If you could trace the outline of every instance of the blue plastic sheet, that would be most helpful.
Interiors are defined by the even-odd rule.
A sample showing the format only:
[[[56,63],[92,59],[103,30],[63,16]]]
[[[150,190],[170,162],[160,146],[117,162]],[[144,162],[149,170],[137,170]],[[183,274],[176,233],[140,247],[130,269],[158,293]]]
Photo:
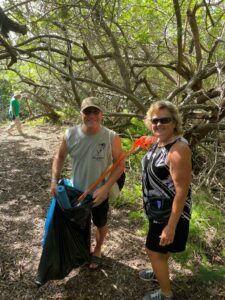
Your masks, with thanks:
[[[47,234],[49,227],[50,223],[51,223],[55,208],[56,202],[56,198],[55,196],[52,200],[51,204],[48,211],[45,223],[44,230],[44,236],[42,242],[42,246],[44,246],[46,239]]]

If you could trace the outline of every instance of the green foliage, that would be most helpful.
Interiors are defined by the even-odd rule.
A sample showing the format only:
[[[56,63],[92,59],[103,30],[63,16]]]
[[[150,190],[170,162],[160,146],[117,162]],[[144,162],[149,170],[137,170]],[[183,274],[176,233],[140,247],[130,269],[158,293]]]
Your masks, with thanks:
[[[224,281],[225,279],[225,267],[223,266],[201,266],[199,270],[199,272],[197,276],[197,280],[198,280],[202,282],[207,282],[220,281]]]
[[[141,182],[140,178],[137,182],[137,173],[135,176],[133,171],[129,172],[130,171],[126,172],[126,181],[120,197],[116,199],[112,199],[111,202],[112,206],[116,208],[126,208],[126,209],[128,213],[128,219],[131,224],[136,226],[136,234],[142,236],[146,235],[146,233],[148,229],[148,220],[147,220],[143,211],[142,193]]]
[[[149,44],[153,41],[159,38],[156,36],[161,36],[163,32],[161,27],[156,24],[159,24],[160,17],[159,10],[155,9],[154,4],[148,1],[137,0],[133,1],[123,1],[123,9],[121,9],[121,13],[119,16],[119,21],[121,25],[129,30],[127,34],[130,38],[129,43],[133,45],[138,45]],[[150,30],[154,27],[154,31]],[[162,4],[165,6],[165,3]]]
[[[2,101],[4,102],[8,102],[10,97],[11,97],[12,90],[12,86],[10,81],[5,79],[3,78],[5,77],[0,77],[0,96]]]
[[[87,44],[92,55],[101,55],[105,53],[114,53],[115,44],[112,40],[116,41],[128,72],[130,76],[132,93],[139,99],[141,104],[148,105],[151,94],[141,82],[142,78],[146,77],[149,85],[154,93],[160,98],[168,95],[176,85],[172,84],[168,77],[162,74],[159,68],[148,66],[131,70],[128,66],[132,66],[136,63],[143,63],[158,62],[166,65],[165,69],[171,77],[176,78],[176,72],[170,68],[177,60],[177,48],[176,41],[177,35],[176,16],[172,2],[160,0],[154,1],[145,0],[105,1],[78,1],[75,6],[71,0],[53,0],[48,1],[31,1],[25,5],[14,6],[10,13],[12,17],[19,22],[27,24],[32,35],[32,40],[30,35],[15,34],[13,40],[18,46],[19,52],[23,56],[17,56],[18,62],[12,67],[18,72],[14,74],[19,82],[23,81],[29,84],[32,79],[39,86],[48,86],[52,89],[51,93],[62,90],[72,94],[69,86],[63,84],[62,78],[68,71],[64,64],[67,57],[68,38],[74,59],[72,64],[74,75],[80,78],[82,83],[76,82],[76,87],[80,96],[84,89],[86,95],[91,89],[92,82],[84,82],[92,79],[100,84],[97,88],[100,91],[102,77],[96,68],[90,67],[93,63],[81,59],[86,57],[82,47],[82,43]],[[224,18],[222,3],[210,8],[214,25],[211,25],[203,5],[196,10],[197,24],[199,26],[200,42],[207,50],[201,52],[206,56],[217,39],[221,35]],[[189,52],[192,41],[190,30],[187,20],[187,8],[193,9],[198,1],[183,1],[180,7],[182,19],[183,31],[183,48],[185,60],[185,66],[191,73],[196,67],[194,53]],[[121,75],[115,57],[106,60],[102,59],[98,61],[99,66],[112,81],[113,85],[117,85],[122,89]],[[223,42],[217,46],[214,55],[219,60],[223,59]],[[129,111],[136,111],[135,105],[131,108],[126,102]],[[6,7],[10,7],[12,2],[5,0]],[[147,46],[148,56],[143,50],[143,46]],[[108,32],[103,24],[106,24],[112,35]],[[186,78],[181,76],[180,80],[185,82]],[[29,85],[29,89],[35,86]]]
[[[132,221],[136,222],[138,220],[142,220],[143,218],[143,211],[139,211],[141,210],[137,211],[131,211],[128,216],[129,221],[133,222]]]
[[[119,207],[133,207],[136,203],[140,202],[140,199],[142,194],[140,184],[135,184],[131,186],[127,186],[125,185],[122,192],[120,197],[112,199],[112,201],[111,201],[113,206],[118,208]],[[129,182],[129,180],[127,177],[126,181]]]
[[[224,257],[223,247],[217,247],[215,255],[212,249],[212,253],[208,250],[214,247],[218,244],[218,240],[219,238],[219,243],[225,239],[224,228],[224,219],[220,210],[216,206],[212,206],[209,202],[209,195],[204,192],[199,192],[193,195],[193,209],[192,218],[190,224],[190,231],[189,238],[186,251],[178,254],[175,254],[174,257],[176,261],[186,265],[189,268],[194,270],[196,261],[201,262],[202,268],[206,270],[210,266],[214,255]],[[200,277],[206,275],[202,274]],[[207,273],[208,275],[211,273]]]
[[[134,153],[130,156],[127,158],[126,163],[127,168],[132,172],[134,177],[136,176],[136,179],[141,173],[141,161],[146,152],[145,150],[140,150],[140,152],[136,153]],[[141,178],[139,180],[141,183]]]
[[[146,236],[146,232],[148,231],[148,225],[149,227],[148,221],[144,214],[143,210],[139,210],[137,211],[133,211],[129,212],[128,217],[129,222],[136,226],[136,234],[140,236]]]
[[[11,97],[12,89],[11,82],[8,80],[4,79],[4,77],[0,77],[0,121],[1,119],[5,120],[7,118],[8,114],[9,101]]]
[[[133,145],[133,141],[129,138],[123,138],[122,141],[122,146],[123,150],[127,152],[132,146]]]
[[[132,118],[130,127],[124,132],[129,136],[138,136],[137,138],[141,136],[144,136],[149,135],[149,131],[146,127],[143,121],[136,118]],[[140,174],[141,170],[141,160],[147,151],[141,149],[137,152],[135,152],[129,156],[126,160],[127,168],[128,168],[134,172],[138,171]],[[124,151],[128,151],[133,145],[134,141],[136,138],[133,139],[129,138],[123,138],[122,141],[122,146]]]
[[[134,118],[131,119],[130,124],[131,124],[125,132],[129,135],[136,135],[138,134],[140,136],[144,135],[148,135],[149,134],[149,130],[146,127],[143,121],[139,119],[134,117]]]
[[[27,121],[27,122],[26,124],[32,127],[35,127],[39,125],[44,125],[46,122],[46,117],[40,117],[40,118],[33,120]]]
[[[193,209],[191,225],[191,232],[194,234],[198,235],[205,236],[208,231],[209,227],[215,228],[216,232],[220,235],[221,233],[222,235],[224,231],[220,224],[224,224],[224,220],[223,216],[221,212],[216,206],[209,203],[209,195],[206,194],[208,193],[203,192],[199,192],[196,194],[194,194],[193,199]]]
[[[80,121],[80,115],[78,111],[73,107],[67,107],[69,106],[65,107],[60,111],[56,112],[60,115],[61,121],[65,120],[69,120],[69,121],[73,120],[76,124],[77,123]]]

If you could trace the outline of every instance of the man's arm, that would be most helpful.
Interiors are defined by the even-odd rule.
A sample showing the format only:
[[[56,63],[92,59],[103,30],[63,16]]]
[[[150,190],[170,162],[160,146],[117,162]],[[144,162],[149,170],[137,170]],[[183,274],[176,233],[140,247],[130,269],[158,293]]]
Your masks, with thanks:
[[[50,191],[53,195],[56,195],[57,193],[56,188],[57,190],[57,182],[59,178],[61,172],[64,165],[64,163],[68,153],[68,149],[67,144],[65,138],[63,138],[63,140],[53,160],[52,167],[52,175]]]
[[[109,177],[107,181],[104,184],[104,185],[97,189],[93,194],[93,198],[95,198],[94,203],[98,205],[107,198],[110,190],[113,184],[118,180],[122,173],[123,173],[125,164],[124,160],[122,160],[112,172]],[[112,145],[112,152],[113,162],[115,162],[120,158],[123,153],[120,136],[116,135],[113,140]]]

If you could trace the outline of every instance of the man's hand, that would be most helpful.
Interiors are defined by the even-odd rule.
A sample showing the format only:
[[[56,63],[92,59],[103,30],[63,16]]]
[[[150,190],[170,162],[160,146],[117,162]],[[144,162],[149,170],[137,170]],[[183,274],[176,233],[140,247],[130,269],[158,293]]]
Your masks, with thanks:
[[[50,192],[53,196],[57,196],[57,188],[58,184],[54,182],[52,182],[50,188]]]
[[[94,206],[95,207],[99,205],[105,200],[107,199],[109,192],[108,188],[103,185],[104,186],[102,186],[96,190],[93,194],[94,202],[93,200]]]

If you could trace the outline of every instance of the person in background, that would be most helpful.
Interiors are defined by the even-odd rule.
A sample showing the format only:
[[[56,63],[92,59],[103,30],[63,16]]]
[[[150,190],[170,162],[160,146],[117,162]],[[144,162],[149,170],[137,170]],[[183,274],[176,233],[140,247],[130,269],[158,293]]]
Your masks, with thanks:
[[[13,96],[10,101],[9,111],[9,115],[11,122],[11,123],[7,129],[7,133],[10,135],[12,135],[12,131],[14,127],[16,127],[19,133],[19,134],[24,136],[24,134],[21,127],[20,116],[19,117],[20,111],[20,105],[19,101],[22,97],[21,93],[19,92],[14,92]]]
[[[52,168],[51,193],[57,196],[57,183],[68,153],[72,160],[72,164],[71,181],[76,188],[82,192],[86,191],[90,185],[94,183],[108,168],[114,162],[122,155],[122,149],[120,137],[113,131],[108,129],[102,125],[103,113],[103,109],[96,97],[88,97],[82,101],[81,108],[81,113],[82,123],[67,130],[59,149],[54,158]],[[122,161],[106,180],[101,183],[93,190],[94,206],[92,209],[92,218],[93,222],[96,227],[96,243],[92,253],[91,260],[90,269],[97,269],[101,263],[102,247],[103,243],[108,231],[107,220],[107,216],[109,208],[108,196],[110,190],[113,185],[121,176],[124,170],[124,162]]]
[[[177,109],[170,101],[157,101],[150,106],[145,120],[145,124],[154,135],[158,137],[158,143],[152,146],[142,161],[142,178],[143,200],[145,212],[149,219],[149,229],[146,241],[146,251],[152,265],[152,269],[143,270],[139,273],[139,277],[146,281],[150,281],[156,277],[160,285],[160,289],[155,291],[150,291],[144,296],[143,300],[170,300],[174,299],[170,284],[168,259],[172,253],[184,251],[188,237],[189,227],[189,223],[191,216],[191,187],[190,189],[192,174],[192,154],[187,142],[182,136],[181,119]],[[157,203],[157,209],[152,209],[155,203]],[[159,215],[158,208],[163,215]]]

